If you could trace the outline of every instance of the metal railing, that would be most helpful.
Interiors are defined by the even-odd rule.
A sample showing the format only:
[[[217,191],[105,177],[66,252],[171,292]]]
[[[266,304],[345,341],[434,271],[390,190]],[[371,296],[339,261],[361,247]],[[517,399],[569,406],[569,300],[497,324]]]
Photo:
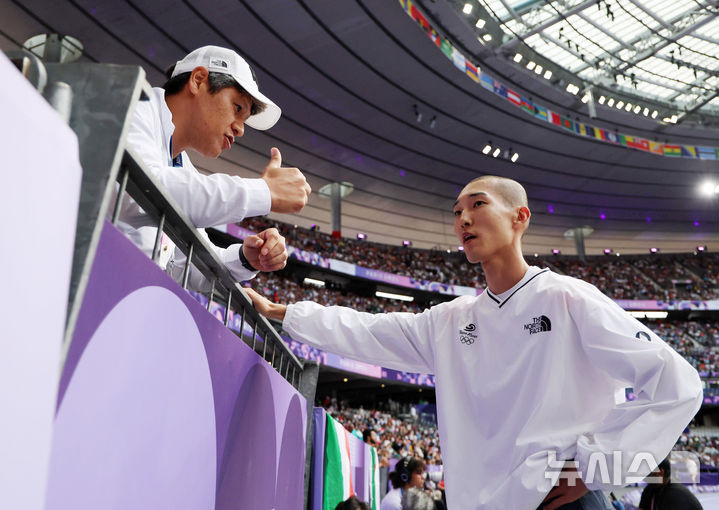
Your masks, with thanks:
[[[199,235],[195,227],[170,196],[161,187],[139,159],[127,147],[117,177],[119,188],[111,223],[117,224],[120,210],[127,194],[139,205],[147,215],[157,222],[157,233],[152,253],[153,262],[159,259],[162,232],[166,234],[187,258],[181,282],[182,288],[187,288],[191,264],[211,283],[211,290],[208,295],[208,311],[213,300],[224,307],[224,325],[228,325],[231,312],[241,317],[240,325],[236,333],[297,389],[300,383],[303,364],[291,351],[271,324],[254,309],[251,301],[205,239]]]

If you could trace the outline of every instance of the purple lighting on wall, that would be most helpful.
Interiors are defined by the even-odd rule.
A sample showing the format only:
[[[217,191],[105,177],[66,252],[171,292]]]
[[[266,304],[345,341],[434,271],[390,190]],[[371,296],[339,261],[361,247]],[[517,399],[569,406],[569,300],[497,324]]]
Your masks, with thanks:
[[[556,255],[560,254],[560,250],[558,249],[552,249],[552,254]]]
[[[458,251],[464,251],[464,247],[462,246],[458,246]]]
[[[555,212],[552,204],[549,204],[547,207],[547,211],[552,214]]]
[[[612,253],[612,249],[608,248],[605,248],[603,251],[604,254],[607,255],[611,254]]]
[[[655,247],[653,247],[649,249],[650,253],[655,254],[659,252],[659,249]]]
[[[400,174],[403,178],[405,176],[405,172],[406,171],[402,170],[401,169]]]
[[[601,213],[600,215],[600,219],[603,220],[607,219],[606,218],[606,217],[605,213]]]
[[[647,223],[651,223],[652,220],[651,217],[646,217],[646,221]]]
[[[694,221],[694,226],[697,227],[701,224],[697,221]]]
[[[402,243],[403,246],[407,247],[412,245],[412,242],[409,240],[403,240]]]
[[[363,233],[357,233],[357,239],[359,240],[363,240],[367,238],[367,235]]]
[[[697,246],[697,250],[698,252],[702,252],[706,251],[706,246],[700,245],[702,246]]]

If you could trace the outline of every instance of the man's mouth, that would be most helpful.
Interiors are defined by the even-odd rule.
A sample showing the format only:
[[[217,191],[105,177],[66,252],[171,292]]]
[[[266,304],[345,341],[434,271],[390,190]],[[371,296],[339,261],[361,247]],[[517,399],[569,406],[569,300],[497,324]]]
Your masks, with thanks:
[[[234,138],[227,135],[224,136],[225,140],[225,149],[228,150],[229,150],[234,142]]]
[[[472,239],[476,238],[476,236],[466,232],[462,234],[462,240],[463,244],[466,243]]]

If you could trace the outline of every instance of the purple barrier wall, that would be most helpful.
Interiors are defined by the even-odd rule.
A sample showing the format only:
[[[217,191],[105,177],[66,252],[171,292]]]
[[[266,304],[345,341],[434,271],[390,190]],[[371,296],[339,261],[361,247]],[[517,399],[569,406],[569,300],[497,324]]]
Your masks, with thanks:
[[[112,508],[154,509],[243,508],[294,510],[303,506],[306,405],[304,398],[267,364],[110,225],[105,225],[60,383],[48,485],[47,509]]]

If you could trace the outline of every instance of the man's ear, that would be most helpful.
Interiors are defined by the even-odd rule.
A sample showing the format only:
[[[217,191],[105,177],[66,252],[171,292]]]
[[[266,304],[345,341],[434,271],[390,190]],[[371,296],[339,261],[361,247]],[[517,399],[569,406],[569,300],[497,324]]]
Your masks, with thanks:
[[[522,225],[524,229],[528,225],[531,214],[530,210],[524,206],[517,208],[514,220],[515,224]]]
[[[202,83],[208,81],[209,77],[209,73],[208,69],[202,66],[199,66],[194,69],[191,74],[190,78],[188,82],[188,88],[189,92],[193,95],[197,95],[201,88]]]

